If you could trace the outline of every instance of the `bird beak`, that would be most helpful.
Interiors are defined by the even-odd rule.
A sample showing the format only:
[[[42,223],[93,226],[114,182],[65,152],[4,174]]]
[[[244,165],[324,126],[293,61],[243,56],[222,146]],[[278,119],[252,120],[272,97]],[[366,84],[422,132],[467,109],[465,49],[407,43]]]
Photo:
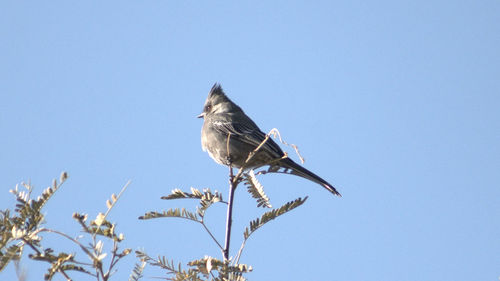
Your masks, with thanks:
[[[205,114],[203,111],[202,113],[197,116],[197,118],[204,118]]]

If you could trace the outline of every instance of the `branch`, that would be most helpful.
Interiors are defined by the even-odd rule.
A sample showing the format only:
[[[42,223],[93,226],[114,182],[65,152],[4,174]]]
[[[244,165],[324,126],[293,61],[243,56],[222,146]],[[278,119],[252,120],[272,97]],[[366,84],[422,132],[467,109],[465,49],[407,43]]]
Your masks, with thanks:
[[[231,236],[232,220],[232,212],[234,201],[233,202],[234,197],[234,193],[236,189],[237,185],[237,184],[234,180],[233,169],[232,171],[232,166],[230,163],[229,168],[230,172],[229,189],[229,195],[227,212],[226,223],[225,245],[223,250],[223,254],[224,260],[225,262],[229,260],[229,256],[230,240]],[[230,134],[228,137],[229,138]]]
[[[235,260],[235,264],[238,264],[240,258],[246,242],[250,236],[252,234],[258,229],[264,225],[268,222],[300,206],[308,199],[307,195],[304,199],[300,198],[300,197],[293,201],[288,202],[279,208],[264,213],[261,217],[254,220],[250,222],[250,227],[245,228],[244,235],[244,240],[237,255]]]

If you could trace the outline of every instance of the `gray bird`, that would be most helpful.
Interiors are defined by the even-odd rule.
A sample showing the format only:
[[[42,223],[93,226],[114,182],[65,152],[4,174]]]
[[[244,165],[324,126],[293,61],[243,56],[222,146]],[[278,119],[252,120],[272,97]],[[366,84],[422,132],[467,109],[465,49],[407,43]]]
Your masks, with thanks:
[[[244,113],[242,109],[228,98],[223,91],[220,85],[217,82],[212,88],[207,98],[202,112],[198,117],[204,119],[201,136],[202,149],[208,152],[211,158],[220,164],[239,168],[243,166],[248,157],[250,152],[254,151],[266,138],[266,134],[262,132],[256,124]],[[288,157],[282,158],[285,154],[272,138],[268,138],[264,144],[244,167],[250,169],[268,165],[270,166],[268,172],[277,172],[282,169],[281,173],[286,173],[296,175],[307,179],[319,184],[337,196],[341,196],[339,192],[330,184],[315,174],[296,163]]]

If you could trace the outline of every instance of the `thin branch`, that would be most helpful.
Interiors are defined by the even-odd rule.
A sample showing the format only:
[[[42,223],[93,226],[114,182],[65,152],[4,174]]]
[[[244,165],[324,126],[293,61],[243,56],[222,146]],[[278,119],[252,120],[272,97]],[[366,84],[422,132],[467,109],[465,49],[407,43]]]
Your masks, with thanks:
[[[68,280],[66,281],[72,281],[72,279],[66,274],[64,270],[59,269],[58,271]]]
[[[224,260],[224,261],[228,261],[229,259],[229,252],[230,242],[232,223],[232,212],[234,201],[233,202],[234,197],[234,193],[237,186],[237,183],[235,183],[233,175],[232,167],[231,163],[229,166],[230,172],[230,176],[229,195],[227,212],[226,223],[226,227],[225,244],[223,252]]]
[[[237,255],[235,261],[233,261],[233,265],[235,265],[239,264],[239,261],[241,256],[246,243],[247,239],[244,239],[241,245]]]
[[[293,144],[289,144],[283,140],[279,131],[277,128],[273,128],[269,133],[270,136],[272,134],[276,139],[276,134],[278,137],[280,142],[285,145],[290,146],[294,149],[302,164],[306,161],[305,160],[300,153],[298,149],[297,145]]]
[[[106,280],[108,279],[111,273],[111,271],[114,265],[118,262],[119,258],[117,260],[117,254],[116,254],[118,249],[116,240],[115,242],[114,240],[113,245],[112,255],[109,267],[106,273],[103,277],[103,279],[105,275],[106,276]]]
[[[97,264],[100,266],[96,266],[96,272],[98,269],[103,279],[103,281],[106,281],[107,279],[103,271],[102,267],[102,263],[100,262]],[[98,278],[99,280],[99,277]]]
[[[254,220],[250,222],[250,228],[246,228],[244,235],[244,239],[234,262],[238,264],[240,258],[246,242],[253,233],[264,225],[270,221],[275,219],[280,216],[302,205],[308,198],[307,195],[304,199],[300,198],[296,199],[293,201],[288,202],[280,207],[264,213],[261,217]]]
[[[22,241],[29,246],[39,255],[42,253],[31,243],[23,237],[24,238],[21,238]]]
[[[230,147],[229,145],[231,134],[228,134],[226,142],[227,150],[227,156],[229,163],[230,182],[229,191],[229,196],[227,213],[226,222],[226,229],[225,246],[223,252],[224,260],[227,261],[229,260],[229,252],[231,231],[232,221],[232,211],[233,205],[234,193],[238,185],[241,180],[242,175],[247,168],[248,164],[259,151],[262,147],[268,140],[271,134],[276,135],[276,131],[282,142],[279,132],[275,128],[267,134],[262,142],[251,152],[249,154],[246,160],[243,164],[239,169],[235,177],[233,173],[232,164],[230,158]],[[269,164],[283,159],[289,156],[285,153],[283,157],[279,159],[273,159]]]
[[[201,199],[197,197],[181,197],[177,198],[172,198],[177,200],[182,199],[199,199],[197,200]],[[227,205],[228,203],[227,201],[221,200],[213,203],[222,203]],[[167,200],[171,198],[166,199],[167,196],[162,196],[161,200],[162,199]]]
[[[234,193],[241,179],[241,177],[248,164],[258,152],[267,141],[273,131],[271,131],[259,145],[251,152],[249,154],[245,162],[240,168],[235,176],[233,175],[233,171],[231,162],[229,162],[230,181],[228,205],[226,223],[226,235],[224,251],[223,252],[225,261],[229,261],[229,252],[231,231],[232,221],[232,213]],[[229,142],[231,134],[229,134],[227,138],[227,147],[228,159],[230,160]],[[284,157],[287,157],[285,153]]]
[[[131,181],[132,180],[128,180],[127,182],[122,189],[114,201],[111,205],[107,210],[102,219],[102,221],[106,220],[106,218],[112,209],[123,193],[127,188],[130,185]],[[97,226],[93,235],[95,236],[100,227],[100,224],[98,227]]]
[[[226,143],[227,159],[230,161],[228,162],[232,162],[230,160],[230,149],[229,144],[231,136],[231,135],[230,131],[227,137]]]
[[[224,251],[223,247],[222,246],[214,236],[202,220],[201,222],[200,222],[211,237],[221,250]]]
[[[29,246],[39,255],[41,255],[41,252],[31,243],[25,239],[23,238],[21,238],[22,241]],[[68,276],[64,270],[60,269],[56,270],[63,275],[66,279],[66,280],[71,281],[72,279]],[[37,233],[41,232],[43,231],[37,231]],[[65,236],[68,237],[70,236]]]
[[[92,256],[94,255],[82,244],[80,242],[64,233],[54,230],[45,228],[41,228],[40,230],[35,233],[44,232],[56,233],[68,239],[78,245],[87,255]]]

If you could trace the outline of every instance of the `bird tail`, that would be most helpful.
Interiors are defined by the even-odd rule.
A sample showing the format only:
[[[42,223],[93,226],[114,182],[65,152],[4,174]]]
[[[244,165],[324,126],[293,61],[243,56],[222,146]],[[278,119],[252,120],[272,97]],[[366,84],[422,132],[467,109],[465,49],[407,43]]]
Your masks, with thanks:
[[[322,186],[335,195],[340,196],[341,198],[341,194],[331,184],[324,180],[320,177],[296,163],[292,160],[288,158],[284,158],[286,159],[280,160],[278,165],[288,170],[284,172],[286,173],[296,175],[312,181]]]

